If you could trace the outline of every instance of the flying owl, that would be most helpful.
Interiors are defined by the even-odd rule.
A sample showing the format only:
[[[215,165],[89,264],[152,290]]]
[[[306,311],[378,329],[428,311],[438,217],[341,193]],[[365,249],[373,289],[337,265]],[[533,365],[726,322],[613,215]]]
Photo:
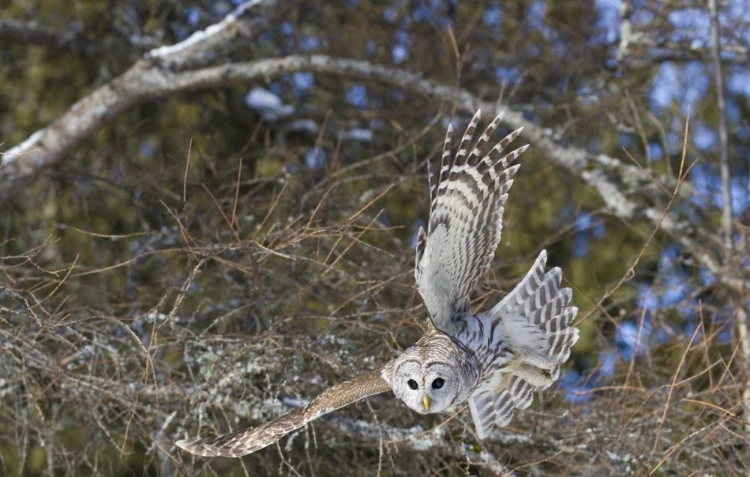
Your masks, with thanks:
[[[504,206],[519,165],[511,165],[529,146],[523,146],[503,156],[503,151],[522,131],[517,129],[487,151],[489,138],[501,122],[502,114],[492,121],[472,147],[472,140],[481,114],[477,110],[461,139],[456,154],[452,155],[452,125],[448,127],[439,171],[428,165],[430,197],[430,215],[427,231],[420,227],[416,252],[415,278],[430,318],[428,331],[421,339],[395,359],[368,373],[329,388],[303,408],[296,409],[261,426],[213,438],[176,442],[179,447],[200,456],[242,456],[272,444],[288,433],[325,414],[374,394],[391,391],[412,410],[423,414],[440,412],[451,406],[468,402],[478,438],[485,439],[494,428],[505,426],[511,421],[514,410],[530,407],[535,392],[545,389],[558,379],[561,365],[569,358],[571,348],[578,340],[578,328],[569,325],[579,310],[571,305],[572,289],[560,287],[561,271],[558,267],[545,272],[546,252],[542,251],[524,278],[505,298],[487,312],[473,313],[469,293],[489,268],[501,236]]]

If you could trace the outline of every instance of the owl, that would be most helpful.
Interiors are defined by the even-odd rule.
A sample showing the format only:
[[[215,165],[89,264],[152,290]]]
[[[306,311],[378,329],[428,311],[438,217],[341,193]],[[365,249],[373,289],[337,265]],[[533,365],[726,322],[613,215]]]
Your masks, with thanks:
[[[391,391],[412,410],[423,414],[440,412],[467,401],[478,438],[484,439],[495,429],[509,424],[514,412],[530,406],[535,392],[545,389],[558,379],[561,365],[569,358],[571,347],[578,341],[578,329],[570,325],[579,310],[570,304],[572,293],[571,288],[561,288],[561,270],[557,267],[545,272],[546,252],[542,251],[526,275],[515,288],[489,311],[476,313],[471,309],[470,292],[489,268],[501,236],[504,207],[519,165],[512,164],[529,146],[523,146],[503,156],[503,152],[522,130],[515,130],[488,151],[489,139],[501,122],[502,114],[495,118],[472,145],[480,114],[477,110],[453,154],[451,125],[447,128],[439,170],[428,164],[430,213],[427,231],[420,227],[417,237],[415,268],[416,285],[429,315],[428,330],[421,339],[394,359],[349,381],[330,387],[308,404],[258,427],[212,438],[176,442],[179,447],[200,456],[242,456],[274,443],[286,434],[325,414],[374,394]]]

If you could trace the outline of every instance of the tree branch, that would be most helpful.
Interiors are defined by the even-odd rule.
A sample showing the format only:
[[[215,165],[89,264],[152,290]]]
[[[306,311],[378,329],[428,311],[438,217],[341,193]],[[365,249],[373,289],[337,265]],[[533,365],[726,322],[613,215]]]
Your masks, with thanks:
[[[708,48],[691,40],[675,41],[665,38],[655,39],[649,35],[654,33],[647,28],[634,26],[632,19],[634,9],[631,0],[623,0],[620,5],[620,36],[616,56],[618,64],[626,63],[636,67],[656,63],[676,61],[692,61],[704,59],[712,55],[715,61],[745,65],[750,57],[748,50],[744,45],[725,45],[718,51],[714,51],[714,47]],[[634,56],[630,53],[634,47],[641,47],[645,50],[641,56]],[[712,37],[713,35],[713,22],[712,24]],[[714,44],[718,41],[714,38]]]
[[[727,127],[726,121],[723,72],[722,73],[721,60],[720,30],[716,0],[709,0],[709,6],[711,18],[711,31],[712,45],[711,49],[713,57],[717,99],[720,160],[720,168],[722,187],[722,227],[724,234],[724,245],[726,254],[731,254],[732,246],[732,216],[730,194],[729,165]]]
[[[62,50],[70,51],[74,53],[94,56],[104,54],[104,49],[101,44],[87,40],[80,31],[70,30],[57,30],[42,26],[38,22],[30,21],[28,22],[9,19],[0,21],[0,40],[7,40],[51,47]]]
[[[656,42],[639,33],[629,38],[627,44],[627,54],[636,46],[640,46],[648,50],[641,56],[636,56],[629,54],[623,57],[623,61],[632,66],[637,67],[646,66],[656,63],[702,61],[712,55],[712,49],[689,43],[679,43],[671,41],[662,41]],[[739,45],[727,45],[722,47],[720,63],[744,65],[750,60],[750,53],[746,47]],[[618,50],[618,62],[620,57],[620,50]]]
[[[711,36],[717,99],[719,143],[719,161],[722,189],[722,228],[724,236],[724,269],[729,270],[733,267],[734,255],[732,209],[730,189],[730,172],[728,134],[725,99],[725,88],[721,60],[721,34],[716,0],[708,0],[711,19]],[[750,336],[748,332],[747,315],[744,309],[745,298],[743,290],[738,290],[740,307],[738,307],[736,317],[738,338],[740,342],[746,376],[750,376],[748,369],[750,365]],[[750,432],[750,382],[746,381],[742,393],[743,407],[743,415],[746,431]]]
[[[174,45],[153,49],[124,73],[100,87],[76,103],[64,114],[48,126],[34,133],[25,141],[0,155],[0,182],[6,182],[35,175],[42,168],[60,162],[78,145],[124,111],[150,100],[164,97],[192,88],[176,85],[171,88],[169,84],[175,71],[199,67],[217,61],[221,54],[236,46],[238,37],[249,37],[256,29],[265,24],[270,12],[276,5],[276,0],[251,0],[242,4],[219,22],[193,34],[183,41]],[[255,7],[258,11],[251,21],[243,20],[244,16]]]
[[[504,110],[504,122],[512,128],[524,127],[523,135],[552,161],[580,177],[598,192],[609,212],[619,218],[628,221],[644,218],[656,225],[678,242],[723,283],[737,290],[744,289],[747,284],[745,279],[724,273],[721,263],[699,238],[692,235],[690,223],[677,220],[654,207],[644,207],[627,197],[627,190],[640,191],[656,188],[648,172],[609,156],[590,153],[582,149],[557,143],[548,131],[525,119],[522,114],[497,103],[483,102],[467,91],[437,84],[406,71],[372,64],[367,62],[317,56],[294,56],[243,63],[235,63],[176,73],[148,60],[141,60],[124,74],[98,89],[78,102],[50,126],[37,132],[23,143],[6,152],[0,174],[0,183],[33,175],[43,167],[59,162],[80,143],[125,110],[144,102],[188,91],[221,87],[238,82],[250,82],[302,71],[333,74],[375,80],[436,99],[453,103],[466,112],[474,111],[478,107],[497,113]],[[185,50],[177,50],[177,54],[183,54]]]
[[[157,61],[163,70],[182,71],[214,63],[221,57],[220,53],[226,53],[236,48],[243,40],[247,40],[253,36],[258,29],[268,24],[274,12],[277,16],[280,12],[276,0],[248,0],[236,8],[221,21],[210,26],[203,30],[195,32],[186,39],[176,44],[156,48],[145,54],[143,59]],[[252,18],[246,18],[252,12]]]

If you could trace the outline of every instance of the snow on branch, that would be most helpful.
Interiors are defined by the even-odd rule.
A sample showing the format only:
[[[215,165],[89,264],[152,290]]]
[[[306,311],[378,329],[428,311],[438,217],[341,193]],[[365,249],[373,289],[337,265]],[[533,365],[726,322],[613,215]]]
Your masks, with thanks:
[[[230,13],[221,21],[210,26],[205,29],[193,33],[189,37],[182,41],[173,45],[162,46],[151,50],[144,56],[147,58],[163,58],[177,55],[178,53],[191,52],[196,48],[212,40],[224,41],[227,34],[238,22],[241,17],[249,10],[254,7],[264,3],[268,5],[275,2],[267,0],[251,0],[242,4]]]
[[[41,168],[61,161],[80,143],[98,131],[102,126],[130,108],[149,100],[168,96],[186,89],[177,85],[170,87],[171,75],[176,71],[204,66],[218,59],[218,50],[226,51],[236,44],[237,36],[247,37],[269,17],[276,4],[276,0],[250,0],[240,5],[221,21],[193,34],[183,41],[173,45],[153,49],[125,72],[97,89],[70,107],[68,111],[48,126],[36,132],[20,144],[0,154],[0,183],[35,175]],[[241,21],[252,10],[259,10],[252,21],[245,22]]]
[[[599,193],[609,213],[623,220],[646,219],[683,245],[710,271],[725,284],[735,289],[745,289],[749,285],[746,280],[723,273],[720,261],[701,243],[705,242],[690,234],[690,226],[653,206],[643,206],[628,196],[628,191],[641,191],[655,188],[654,179],[647,171],[609,156],[591,153],[583,149],[558,143],[549,131],[524,118],[522,114],[501,104],[484,102],[466,90],[438,84],[402,69],[381,66],[366,62],[317,55],[313,56],[296,56],[228,64],[178,72],[159,63],[142,60],[126,72],[79,101],[55,121],[3,155],[0,170],[0,183],[35,175],[43,167],[60,162],[83,141],[126,110],[147,101],[196,90],[217,88],[240,82],[252,82],[301,71],[332,74],[374,80],[452,104],[467,112],[480,108],[495,113],[505,110],[504,122],[512,128],[524,127],[523,135],[552,161],[582,179]],[[674,186],[673,180],[663,178],[662,185],[669,188]],[[181,56],[191,49],[187,49],[179,50]],[[191,45],[201,44],[196,40]]]

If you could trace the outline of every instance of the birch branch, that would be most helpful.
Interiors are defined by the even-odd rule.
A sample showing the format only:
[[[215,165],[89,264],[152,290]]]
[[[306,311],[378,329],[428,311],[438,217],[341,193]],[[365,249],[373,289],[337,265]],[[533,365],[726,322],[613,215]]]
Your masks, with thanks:
[[[74,53],[94,56],[103,54],[105,50],[101,44],[86,39],[81,32],[74,30],[58,30],[41,25],[34,21],[21,21],[10,19],[0,20],[0,39],[52,47],[61,50],[67,50]]]
[[[176,71],[204,66],[213,63],[222,58],[238,44],[240,39],[251,37],[256,30],[264,26],[276,6],[276,0],[251,0],[242,4],[229,14],[221,21],[193,34],[183,41],[176,44],[151,50],[125,72],[97,89],[70,107],[63,115],[46,127],[36,132],[20,144],[0,154],[0,183],[34,176],[43,168],[60,162],[81,143],[123,112],[150,100],[161,98],[189,89],[178,85],[170,87],[169,83]],[[250,19],[244,18],[252,11],[256,14]]]
[[[233,63],[177,73],[148,60],[141,60],[123,75],[106,84],[78,102],[50,126],[37,132],[26,141],[7,152],[0,173],[0,182],[31,176],[47,165],[58,163],[79,144],[122,112],[144,102],[189,91],[222,87],[233,83],[258,81],[301,71],[332,74],[379,81],[399,88],[453,104],[465,112],[475,111],[477,107],[496,113],[505,110],[504,123],[513,128],[524,127],[523,135],[553,162],[581,178],[599,193],[608,212],[623,220],[630,221],[645,218],[678,242],[723,283],[739,291],[747,287],[747,279],[727,274],[714,252],[704,245],[706,240],[695,235],[690,224],[676,219],[651,206],[642,206],[626,194],[628,190],[640,192],[656,188],[648,172],[609,156],[591,153],[583,149],[557,143],[548,131],[525,119],[522,114],[505,106],[482,101],[467,91],[437,84],[406,71],[372,64],[368,62],[317,56],[292,56],[241,63]],[[185,50],[176,50],[178,55]]]
[[[732,216],[730,194],[728,143],[723,73],[721,63],[720,27],[718,17],[716,0],[709,0],[709,6],[711,17],[712,54],[714,62],[715,85],[717,96],[719,144],[721,181],[722,185],[722,226],[724,234],[724,245],[726,254],[731,254],[732,246]]]

